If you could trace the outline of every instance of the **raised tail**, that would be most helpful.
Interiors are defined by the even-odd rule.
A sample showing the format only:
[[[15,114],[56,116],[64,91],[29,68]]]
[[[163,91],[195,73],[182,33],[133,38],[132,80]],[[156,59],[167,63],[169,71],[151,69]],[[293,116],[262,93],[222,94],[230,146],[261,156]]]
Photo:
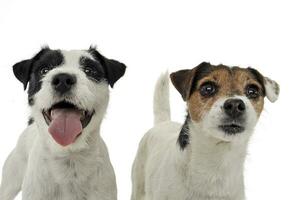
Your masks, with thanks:
[[[154,122],[155,125],[162,122],[169,121],[171,120],[170,116],[170,112],[169,93],[169,74],[167,71],[166,73],[162,74],[157,81],[155,89],[153,102]]]

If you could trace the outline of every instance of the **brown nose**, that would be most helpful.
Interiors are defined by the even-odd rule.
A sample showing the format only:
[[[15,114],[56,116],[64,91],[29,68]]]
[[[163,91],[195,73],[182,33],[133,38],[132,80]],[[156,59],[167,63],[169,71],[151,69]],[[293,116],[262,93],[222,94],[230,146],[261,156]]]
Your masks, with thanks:
[[[242,116],[245,112],[246,109],[245,104],[241,99],[229,99],[225,101],[223,108],[225,112],[229,117],[236,118]]]

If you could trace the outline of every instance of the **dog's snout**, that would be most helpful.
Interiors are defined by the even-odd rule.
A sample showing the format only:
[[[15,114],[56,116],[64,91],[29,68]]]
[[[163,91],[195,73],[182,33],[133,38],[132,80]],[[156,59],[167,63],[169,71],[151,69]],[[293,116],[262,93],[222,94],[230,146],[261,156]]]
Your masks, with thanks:
[[[243,114],[245,113],[246,107],[244,102],[240,99],[229,99],[227,100],[226,100],[223,107],[226,114],[231,117],[239,117]]]
[[[57,74],[57,75],[53,77],[52,84],[53,88],[58,92],[63,93],[70,91],[73,85],[75,85],[76,81],[76,77],[73,75],[68,74],[64,73],[60,73],[62,74]]]

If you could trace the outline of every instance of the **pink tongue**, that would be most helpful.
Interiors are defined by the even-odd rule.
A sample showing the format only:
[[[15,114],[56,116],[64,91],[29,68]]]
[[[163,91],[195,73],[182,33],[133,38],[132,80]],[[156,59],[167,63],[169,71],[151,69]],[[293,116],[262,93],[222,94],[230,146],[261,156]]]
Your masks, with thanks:
[[[82,132],[82,125],[80,120],[81,116],[81,115],[80,111],[75,110],[71,109],[55,109],[51,111],[51,116],[52,120],[49,126],[48,132],[49,130],[49,132],[57,143],[63,146],[66,146],[74,142],[79,134]]]

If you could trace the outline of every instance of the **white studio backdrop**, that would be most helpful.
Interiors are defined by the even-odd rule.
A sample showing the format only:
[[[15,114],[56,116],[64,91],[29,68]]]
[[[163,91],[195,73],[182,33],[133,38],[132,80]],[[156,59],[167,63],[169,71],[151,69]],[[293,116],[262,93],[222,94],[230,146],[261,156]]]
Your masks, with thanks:
[[[284,199],[300,200],[301,163],[300,158],[301,149],[300,112],[300,96],[299,87],[301,63],[300,55],[301,39],[301,15],[299,2],[290,0],[280,1],[275,0],[229,1],[166,1],[161,0],[143,1],[135,0],[81,1],[1,0],[0,5],[0,87],[1,95],[0,102],[1,108],[0,121],[1,125],[0,138],[0,172],[7,156],[14,147],[19,136],[26,126],[29,110],[27,106],[26,94],[12,72],[12,65],[20,60],[29,58],[36,53],[42,44],[47,44],[54,49],[87,49],[90,44],[96,44],[98,48],[105,56],[122,61],[128,66],[126,74],[111,91],[111,98],[106,117],[102,125],[101,134],[107,145],[117,178],[119,199],[125,200],[130,198],[131,188],[130,172],[132,163],[140,140],[145,132],[152,126],[152,98],[155,82],[158,76],[167,69],[171,72],[181,69],[194,67],[203,61],[208,61],[214,64],[236,65],[244,67],[252,66],[264,74],[278,81],[281,87],[280,99],[274,105],[266,100],[265,108],[249,147],[249,153],[245,167],[246,191],[248,200]],[[182,122],[185,115],[185,105],[179,95],[171,85],[172,116],[174,120]]]

